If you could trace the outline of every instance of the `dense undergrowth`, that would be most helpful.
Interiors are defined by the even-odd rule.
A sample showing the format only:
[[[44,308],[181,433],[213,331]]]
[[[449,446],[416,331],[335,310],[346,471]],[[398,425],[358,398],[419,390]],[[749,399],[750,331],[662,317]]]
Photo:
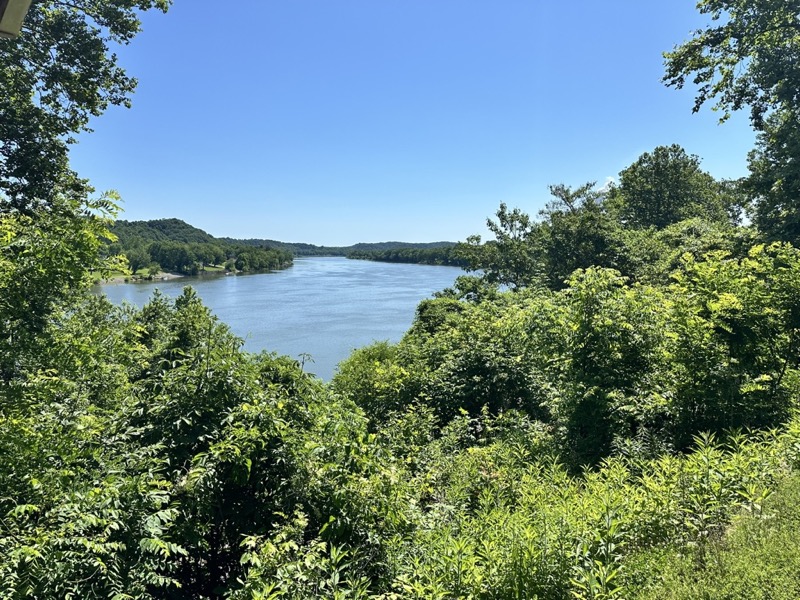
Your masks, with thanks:
[[[86,292],[93,273],[126,266],[103,250],[116,208],[113,193],[94,199],[92,187],[69,168],[68,147],[109,104],[125,104],[136,83],[120,67],[108,44],[129,42],[140,29],[139,11],[169,8],[169,0],[105,2],[33,2],[22,37],[0,41],[1,114],[0,159],[0,598],[7,599],[374,599],[709,599],[797,598],[800,479],[800,285],[797,80],[798,12],[794,2],[699,1],[712,24],[666,55],[666,83],[681,87],[689,76],[698,86],[697,107],[714,98],[723,115],[748,105],[758,137],[744,181],[717,181],[678,145],[660,146],[623,170],[613,186],[550,187],[554,199],[534,219],[501,203],[488,243],[473,235],[452,253],[478,276],[460,278],[455,286],[420,304],[413,325],[399,344],[377,343],[352,353],[328,385],[307,374],[293,358],[242,352],[242,342],[210,314],[190,288],[174,301],[157,295],[142,309],[115,306]]]
[[[798,568],[797,538],[800,533],[800,483],[795,473],[779,485],[774,494],[762,502],[753,504],[740,514],[726,534],[706,546],[699,558],[687,553],[674,552],[661,560],[662,580],[659,586],[639,591],[638,598],[721,600],[739,598],[791,600],[800,596],[800,581],[797,576]]]
[[[50,302],[27,309],[41,312],[41,320],[23,319],[6,303],[0,436],[0,598],[584,598],[661,597],[700,586],[714,596],[754,535],[766,562],[785,560],[772,545],[769,521],[792,526],[768,500],[775,489],[790,490],[800,453],[800,422],[794,418],[798,386],[800,254],[789,245],[756,245],[744,256],[686,254],[669,285],[630,282],[613,270],[594,268],[576,272],[564,288],[463,294],[453,289],[421,304],[412,328],[398,345],[378,344],[354,352],[329,386],[310,376],[291,358],[243,353],[240,341],[212,316],[190,289],[173,302],[157,295],[143,308],[119,307],[75,289],[72,281],[30,267],[53,247],[30,236],[29,223],[6,220],[10,240],[26,236],[30,259],[4,262],[6,290],[38,289]],[[86,253],[97,247],[87,235]],[[103,228],[95,217],[85,225]]]

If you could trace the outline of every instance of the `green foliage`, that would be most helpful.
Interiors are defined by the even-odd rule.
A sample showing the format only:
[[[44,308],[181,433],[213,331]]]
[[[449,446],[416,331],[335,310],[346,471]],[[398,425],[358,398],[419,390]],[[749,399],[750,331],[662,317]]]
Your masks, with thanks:
[[[207,266],[225,264],[228,271],[260,271],[281,269],[292,265],[292,255],[286,250],[242,244],[235,244],[216,238],[201,230],[193,227],[178,219],[160,219],[162,220],[128,222],[119,220],[111,229],[118,241],[108,245],[106,252],[123,251],[134,273],[140,268],[155,263],[166,270],[195,276]]]
[[[236,257],[235,265],[237,270],[244,271],[251,271],[274,270],[285,268],[291,265],[292,257],[284,251],[260,248],[255,248],[239,247],[234,250]]]
[[[721,251],[732,257],[744,257],[752,246],[756,243],[755,231],[750,228],[740,227],[719,221],[713,222],[698,218],[691,218],[668,226],[660,230],[649,228],[641,230],[625,230],[622,234],[628,260],[629,275],[638,281],[662,285],[670,283],[672,273],[682,268],[684,257],[688,254],[700,261],[708,254],[717,251]]]
[[[756,200],[753,212],[753,219],[758,228],[768,240],[788,241],[796,246],[800,245],[800,207],[797,202],[800,197],[800,175],[796,163],[800,150],[800,114],[794,109],[777,111],[766,119],[758,136],[756,148],[749,154],[749,164],[750,174],[745,183],[745,188]]]
[[[698,85],[694,111],[698,110],[704,103],[715,100],[715,109],[723,112],[723,121],[734,111],[749,107],[751,123],[758,133],[756,149],[749,156],[750,175],[744,185],[752,196],[755,206],[754,221],[770,241],[780,240],[796,243],[800,240],[800,227],[797,222],[798,174],[797,162],[798,102],[800,75],[796,66],[800,43],[797,33],[800,23],[800,12],[795,1],[702,0],[698,5],[699,12],[710,16],[712,24],[694,33],[693,38],[666,54],[665,84],[682,88],[688,79]]]
[[[670,288],[631,283],[614,271],[594,268],[576,272],[561,292],[503,292],[477,303],[446,296],[421,303],[414,325],[397,347],[378,345],[358,352],[343,365],[333,384],[337,392],[352,398],[366,411],[375,428],[414,402],[432,408],[443,426],[463,410],[475,417],[486,407],[493,414],[516,408],[554,428],[564,460],[575,469],[619,451],[648,455],[689,445],[696,434],[705,430],[721,433],[732,428],[774,426],[786,419],[795,402],[798,389],[797,299],[800,274],[797,251],[787,246],[754,247],[745,259],[734,260],[719,252],[698,260],[686,253]]]
[[[665,561],[658,578],[648,587],[639,591],[635,598],[682,599],[763,599],[790,600],[800,596],[800,584],[796,575],[798,568],[798,540],[800,536],[800,483],[796,473],[781,483],[775,493],[763,492],[756,494],[753,502],[746,503],[742,512],[722,538],[714,541],[700,556],[674,553]],[[745,492],[750,499],[751,492]]]
[[[682,147],[674,144],[668,147],[660,145],[651,152],[646,152],[619,174],[619,184],[614,189],[612,202],[621,219],[627,226],[637,228],[653,227],[660,229],[686,219],[698,217],[711,221],[726,221],[728,214],[723,190],[707,172],[701,171],[699,157],[687,154]]]
[[[251,356],[239,351],[240,342],[212,317],[190,289],[172,303],[159,295],[141,310],[114,307],[92,296],[49,318],[46,324],[47,345],[37,349],[3,388],[4,402],[0,411],[0,516],[0,597],[213,597],[238,589],[249,576],[248,547],[240,545],[244,535],[271,539],[291,523],[287,516],[300,509],[307,516],[308,536],[348,553],[358,580],[380,573],[384,539],[407,526],[405,490],[391,457],[366,430],[366,421],[354,405],[331,396],[318,381],[303,373],[296,361],[269,355]],[[298,551],[310,557],[318,546],[311,544]],[[324,569],[345,568],[338,558]]]
[[[217,242],[214,237],[202,230],[192,226],[179,219],[172,218],[143,221],[133,221],[119,220],[115,222],[111,230],[123,248],[130,248],[140,246],[145,246],[153,242],[175,242],[183,244],[213,244]]]
[[[371,260],[385,262],[459,266],[466,266],[466,262],[459,256],[455,244],[434,247],[414,248],[401,248],[382,250],[354,250],[348,253],[347,257],[352,259]]]
[[[252,238],[248,239],[220,238],[221,241],[238,246],[252,246],[285,251],[290,253],[294,256],[343,256],[357,258],[369,258],[373,256],[399,256],[413,255],[413,250],[420,250],[425,255],[428,250],[432,251],[433,256],[437,255],[436,250],[451,247],[455,244],[451,242],[412,243],[395,241],[372,243],[357,243],[350,246],[321,246],[305,243],[290,243],[267,239]]]
[[[697,86],[695,112],[707,101],[716,100],[715,108],[723,112],[723,120],[731,112],[749,105],[753,124],[759,129],[767,112],[774,108],[797,106],[799,85],[795,58],[798,51],[798,6],[793,0],[701,0],[697,5],[698,10],[711,18],[712,24],[695,32],[693,38],[665,54],[666,72],[663,80],[667,85],[679,88],[684,86],[688,78]]]
[[[14,378],[2,385],[4,401],[0,414],[0,478],[4,492],[0,507],[0,546],[3,597],[140,597],[149,597],[146,590],[175,585],[167,570],[171,560],[183,551],[166,536],[176,512],[169,506],[169,482],[162,476],[163,462],[155,447],[142,446],[137,440],[140,434],[120,413],[129,392],[128,375],[136,366],[137,345],[132,345],[136,329],[128,311],[111,307],[107,302],[89,298],[51,316],[39,337],[40,346],[18,365]]]
[[[87,130],[90,118],[101,114],[110,105],[127,105],[136,83],[118,64],[117,57],[111,50],[111,45],[128,43],[140,30],[139,11],[154,9],[166,11],[170,0],[118,0],[100,3],[93,0],[74,0],[67,4],[54,0],[42,0],[33,3],[19,38],[0,40],[0,123],[0,207],[30,214],[36,207],[56,203],[59,195],[66,195],[72,199],[80,198],[92,191],[87,182],[79,179],[68,165],[68,148],[79,132]]]
[[[605,207],[605,192],[595,190],[595,182],[589,182],[574,190],[562,184],[549,187],[554,198],[540,214],[542,218],[540,246],[544,261],[547,285],[552,289],[560,289],[575,270],[597,266],[626,271],[628,260],[624,253],[625,249],[621,239],[621,228]]]
[[[460,448],[452,446],[417,479],[420,492],[429,504],[420,526],[395,546],[391,557],[397,568],[392,588],[399,597],[528,598],[609,598],[634,596],[634,592],[657,584],[660,574],[645,557],[657,557],[666,549],[708,548],[740,510],[750,509],[785,472],[785,460],[796,461],[796,431],[767,435],[751,440],[740,438],[724,447],[709,439],[698,439],[696,451],[682,457],[665,456],[654,461],[608,460],[598,471],[571,478],[562,467],[521,452],[517,443],[496,438],[485,446],[476,443]]]
[[[397,410],[403,407],[402,400],[399,394],[403,381],[408,378],[408,372],[396,364],[396,348],[385,342],[376,342],[371,345],[355,350],[348,359],[340,363],[332,382],[332,388],[335,392],[345,395],[357,404],[374,423],[383,423]]]
[[[483,279],[492,285],[505,286],[513,290],[523,289],[538,279],[539,264],[533,243],[535,232],[535,226],[529,216],[516,208],[509,211],[505,203],[501,203],[500,207],[496,214],[497,222],[487,218],[487,227],[496,238],[481,245],[481,236],[470,236],[465,243],[458,246],[456,255],[467,264],[466,271],[481,271]]]
[[[524,313],[513,309],[505,310],[504,301],[514,306],[537,302],[546,303],[547,296],[531,301],[526,294],[506,294],[497,305],[489,303],[477,305],[462,303],[457,311],[452,299],[444,298],[433,300],[421,305],[416,321],[399,347],[400,366],[413,375],[406,379],[403,391],[407,396],[414,396],[435,409],[442,423],[446,423],[463,409],[475,416],[486,406],[494,413],[516,407],[536,417],[543,411],[537,373],[526,360],[529,347],[529,337],[524,331]],[[436,317],[437,313],[443,313],[444,318]]]
[[[557,371],[560,382],[558,394],[553,397],[551,411],[560,429],[568,462],[574,465],[592,465],[610,454],[614,440],[631,439],[647,431],[658,431],[661,417],[653,396],[659,394],[665,375],[657,371],[665,351],[666,313],[654,310],[656,306],[664,307],[665,298],[654,289],[635,286],[627,289],[623,278],[611,270],[589,269],[575,273],[564,295],[564,300],[553,324],[559,330],[547,352],[560,357]]]
[[[675,289],[681,292],[682,301],[676,304],[676,339],[675,360],[680,365],[677,375],[679,387],[676,424],[685,441],[690,428],[719,430],[726,427],[767,426],[785,418],[797,391],[793,382],[792,366],[797,364],[795,338],[798,332],[797,279],[798,260],[797,251],[787,246],[774,245],[768,248],[756,245],[744,261],[724,260],[724,255],[713,256],[701,264],[688,259],[684,273],[677,277]],[[693,423],[688,430],[682,423]]]
[[[61,198],[53,200],[52,210],[38,209],[29,215],[0,211],[0,322],[0,380],[6,381],[13,377],[31,348],[47,343],[40,338],[49,318],[54,312],[67,306],[72,295],[89,282],[89,271],[93,269],[102,270],[116,266],[113,260],[100,261],[97,256],[101,237],[108,235],[107,228],[116,209],[114,195],[106,195],[84,203]]]
[[[241,544],[249,550],[242,557],[243,563],[249,567],[243,588],[230,596],[234,599],[268,599],[284,597],[306,599],[325,597],[339,600],[367,598],[368,580],[363,577],[354,579],[347,574],[352,562],[350,553],[317,539],[310,542],[303,542],[309,520],[301,513],[297,513],[291,521],[269,540],[254,537],[246,538]]]
[[[141,269],[149,266],[153,262],[150,253],[141,248],[135,248],[125,252],[125,258],[127,259],[130,270],[134,274]]]
[[[737,225],[745,202],[743,189],[738,182],[718,181],[699,169],[699,158],[688,155],[680,146],[674,145],[645,153],[633,164],[620,173],[620,183],[597,190],[593,181],[574,189],[562,184],[549,186],[553,198],[540,213],[538,223],[517,208],[511,211],[503,204],[498,212],[498,223],[490,220],[487,225],[497,238],[482,244],[480,236],[472,236],[454,249],[466,263],[467,271],[479,271],[478,279],[486,285],[516,290],[544,285],[553,290],[562,289],[575,270],[596,267],[614,269],[636,281],[666,284],[671,272],[679,266],[679,257],[687,251],[701,257],[704,252],[721,248],[742,256],[753,242],[751,230]]]

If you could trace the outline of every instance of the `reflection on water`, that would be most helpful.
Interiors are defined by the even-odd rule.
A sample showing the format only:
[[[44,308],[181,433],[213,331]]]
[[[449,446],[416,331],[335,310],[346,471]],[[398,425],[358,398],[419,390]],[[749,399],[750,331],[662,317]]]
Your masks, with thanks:
[[[114,304],[126,301],[142,307],[156,287],[167,296],[176,297],[186,285],[191,285],[209,308],[239,336],[245,340],[244,349],[251,351],[273,351],[297,358],[302,354],[310,354],[314,362],[306,365],[306,369],[327,380],[333,375],[336,364],[348,356],[352,350],[378,340],[398,341],[411,324],[417,303],[434,292],[451,286],[461,271],[454,267],[379,263],[334,257],[295,259],[294,266],[284,271],[264,274],[180,279],[148,283],[103,285],[98,287]]]

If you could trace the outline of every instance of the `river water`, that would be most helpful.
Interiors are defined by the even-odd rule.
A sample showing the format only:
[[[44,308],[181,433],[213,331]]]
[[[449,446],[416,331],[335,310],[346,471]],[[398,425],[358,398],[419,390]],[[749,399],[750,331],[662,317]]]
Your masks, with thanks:
[[[169,297],[176,297],[187,284],[193,286],[206,305],[244,341],[244,348],[252,352],[273,351],[299,359],[301,354],[310,354],[313,362],[306,362],[305,369],[328,381],[334,373],[336,365],[356,348],[381,340],[398,341],[411,324],[417,304],[435,292],[450,286],[463,271],[455,267],[386,263],[346,259],[339,257],[296,258],[291,268],[272,273],[177,279],[157,282],[103,285],[96,288],[115,303],[129,302],[138,306],[144,305],[156,288]]]

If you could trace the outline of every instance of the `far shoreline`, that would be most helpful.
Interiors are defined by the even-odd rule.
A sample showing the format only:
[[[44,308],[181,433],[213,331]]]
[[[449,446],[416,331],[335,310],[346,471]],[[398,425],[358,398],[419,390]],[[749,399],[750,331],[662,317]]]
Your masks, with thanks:
[[[102,278],[93,282],[94,285],[103,285],[137,283],[151,283],[155,281],[164,281],[178,279],[186,277],[186,275],[169,272],[160,272],[151,278],[141,277],[135,277],[131,275],[117,275],[107,278]]]
[[[162,281],[170,281],[180,279],[188,279],[192,280],[197,279],[236,275],[259,274],[276,272],[279,270],[237,271],[211,270],[203,270],[195,274],[186,274],[162,271],[150,277],[118,274],[111,277],[98,279],[93,281],[93,285],[145,284],[150,284]]]

